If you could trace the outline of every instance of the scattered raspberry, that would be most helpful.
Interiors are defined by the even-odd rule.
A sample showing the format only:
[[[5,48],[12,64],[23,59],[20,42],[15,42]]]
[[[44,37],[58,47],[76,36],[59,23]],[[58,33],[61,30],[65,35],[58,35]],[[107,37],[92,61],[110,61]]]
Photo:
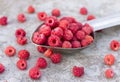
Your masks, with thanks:
[[[88,11],[86,7],[82,7],[81,9],[80,7],[80,14],[83,15],[87,15],[88,13]]]
[[[59,27],[63,29],[64,30],[66,30],[68,28],[69,24],[70,23],[66,20],[61,20],[59,23]]]
[[[80,48],[81,46],[80,42],[76,40],[77,41],[72,41],[72,47],[75,48]]]
[[[88,15],[87,18],[87,20],[91,20],[95,19],[95,16],[93,15]]]
[[[69,28],[72,32],[74,34],[75,33],[80,29],[77,23],[71,23],[69,26]]]
[[[42,68],[43,69],[47,67],[47,62],[44,58],[40,57],[39,57],[36,63],[36,65],[38,68]]]
[[[60,15],[61,14],[59,9],[56,8],[51,11],[53,12],[51,12],[53,16],[59,17]]]
[[[82,67],[74,66],[72,70],[73,75],[76,77],[81,77],[84,73],[84,67]]]
[[[23,45],[27,44],[27,38],[25,37],[19,36],[21,37],[17,37],[17,42],[19,45]]]
[[[47,16],[46,12],[39,12],[37,15],[38,19],[42,21],[45,21],[47,17]]]
[[[46,57],[50,57],[53,53],[53,50],[51,49],[47,49],[44,53],[44,54]]]
[[[85,24],[83,28],[82,29],[86,34],[90,35],[93,31],[93,29],[89,24]]]
[[[16,50],[13,46],[10,46],[6,47],[5,51],[4,51],[6,55],[10,57],[15,55],[16,54]]]
[[[5,70],[5,68],[3,64],[1,62],[0,65],[0,74],[4,72]]]
[[[26,36],[26,31],[25,33],[24,29],[20,28],[18,29],[17,29],[15,33],[16,37],[23,36],[23,37]]]
[[[23,23],[24,22],[26,21],[26,18],[24,14],[22,13],[20,14],[18,14],[17,18],[19,22]]]
[[[107,69],[105,72],[106,79],[107,78],[113,78],[114,76],[114,71],[111,69]]]
[[[28,50],[20,50],[18,53],[18,57],[21,59],[27,60],[29,58],[30,54]]]
[[[4,25],[3,26],[8,24],[7,19],[7,18],[8,17],[4,16],[0,18],[0,25]]]
[[[37,50],[41,53],[43,53],[48,49],[46,48],[41,46],[37,46]]]
[[[71,30],[65,30],[64,33],[63,38],[64,36],[64,40],[72,40],[73,36],[73,32],[72,34]]]
[[[110,66],[114,64],[115,60],[115,59],[114,55],[110,54],[107,54],[104,58],[104,62],[105,64]]]
[[[59,27],[54,28],[51,32],[51,34],[56,35],[61,38],[63,35],[63,30]]]
[[[84,47],[88,46],[89,45],[87,39],[83,39],[82,41],[81,39],[81,46]]]
[[[72,44],[68,41],[64,41],[62,45],[62,48],[72,48]]]
[[[35,12],[35,8],[31,5],[30,5],[27,10],[29,14],[30,13],[34,13]]]
[[[61,54],[57,53],[53,53],[50,58],[51,58],[51,61],[56,64],[61,62],[62,56]]]
[[[92,36],[88,35],[86,35],[84,39],[87,40],[88,44],[92,43],[94,39],[93,38]]]
[[[60,20],[60,21],[65,20],[69,22],[67,23],[76,23],[76,21],[74,17],[62,17]]]
[[[78,31],[77,31],[75,35],[76,35],[77,39],[81,40],[85,38],[85,32],[81,30],[80,30]]]
[[[38,69],[40,68],[34,67],[30,69],[29,72],[29,77],[32,79],[39,79],[41,76],[41,71]]]
[[[119,43],[117,40],[112,40],[110,44],[110,46],[111,50],[112,50],[116,51],[120,48]]]
[[[17,67],[21,70],[25,70],[27,68],[27,64],[26,60],[21,59],[17,61]]]

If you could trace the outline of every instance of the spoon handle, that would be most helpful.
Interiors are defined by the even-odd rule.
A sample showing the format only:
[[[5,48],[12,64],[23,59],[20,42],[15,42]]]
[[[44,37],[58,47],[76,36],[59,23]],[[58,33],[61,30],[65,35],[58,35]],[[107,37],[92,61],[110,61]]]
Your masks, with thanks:
[[[120,13],[113,15],[104,17],[102,18],[95,19],[87,22],[89,24],[94,28],[94,31],[103,30],[101,29],[109,28],[115,26],[120,25]]]

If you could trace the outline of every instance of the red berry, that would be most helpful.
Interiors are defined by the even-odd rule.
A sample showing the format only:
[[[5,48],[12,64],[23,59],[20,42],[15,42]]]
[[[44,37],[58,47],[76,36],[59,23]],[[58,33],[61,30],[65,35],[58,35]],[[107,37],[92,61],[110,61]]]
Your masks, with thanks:
[[[17,67],[21,70],[25,70],[27,68],[27,64],[26,60],[21,59],[17,61]]]
[[[47,17],[47,16],[46,12],[39,12],[37,15],[38,19],[42,21],[45,21]]]
[[[15,55],[16,54],[16,50],[13,46],[10,46],[6,47],[5,51],[4,51],[6,55],[10,57]]]
[[[87,18],[87,20],[91,20],[95,19],[95,16],[93,15],[88,15]]]
[[[107,54],[104,58],[104,62],[105,64],[110,66],[114,64],[115,60],[115,59],[114,55],[110,54]]]
[[[120,48],[119,43],[117,40],[112,40],[110,44],[110,46],[111,50],[112,50],[116,51]]]
[[[0,65],[0,74],[4,72],[5,70],[5,68],[3,64],[1,62]]]
[[[62,45],[62,48],[72,48],[72,44],[68,41],[64,41]]]
[[[72,34],[71,30],[65,30],[64,33],[63,38],[64,36],[64,40],[72,40],[73,36],[73,32]]]
[[[84,47],[88,46],[89,45],[87,39],[83,39],[82,41],[81,39],[81,46]]]
[[[60,20],[60,21],[65,20],[69,22],[67,23],[76,23],[76,21],[74,17],[62,17]]]
[[[22,13],[20,14],[18,14],[17,18],[19,22],[23,23],[24,22],[26,21],[26,18],[24,14]]]
[[[44,54],[46,57],[50,57],[53,53],[53,50],[51,49],[47,49],[44,53]]]
[[[73,66],[75,67],[72,68],[72,72],[75,77],[81,77],[84,73],[84,67]]]
[[[88,12],[86,7],[82,7],[81,9],[80,7],[80,14],[83,15],[87,15]]]
[[[59,9],[56,8],[51,11],[53,12],[51,12],[53,16],[59,17],[60,15],[61,14]]]
[[[40,57],[39,57],[36,63],[36,65],[38,68],[42,68],[43,69],[47,67],[47,62],[44,58]]]
[[[68,28],[69,24],[70,23],[66,20],[61,20],[59,23],[59,27],[63,29],[64,30],[66,30]]]
[[[61,62],[62,56],[61,54],[57,53],[53,53],[50,58],[51,58],[51,61],[56,64]]]
[[[20,28],[18,29],[17,29],[15,33],[16,37],[23,36],[23,37],[26,36],[26,31],[25,33],[24,29]]]
[[[81,47],[81,46],[80,42],[76,40],[77,41],[72,41],[72,46],[73,48],[77,48]]]
[[[105,73],[106,78],[113,78],[114,76],[114,71],[113,70],[109,68],[109,69],[106,70]]]
[[[77,23],[71,23],[69,26],[69,28],[72,32],[74,34],[75,33],[80,29]]]
[[[27,44],[27,38],[22,36],[18,37],[17,38],[17,42],[19,45],[23,45]]]
[[[54,28],[51,32],[51,34],[56,35],[61,38],[63,35],[63,30],[59,27]]]
[[[4,16],[0,18],[0,25],[4,25],[3,26],[8,24],[7,19],[7,18],[8,17]]]
[[[34,67],[30,69],[29,72],[29,77],[32,79],[39,79],[41,76],[41,71],[38,69],[40,68]]]
[[[82,29],[85,33],[89,35],[93,32],[93,28],[88,24],[85,24]]]
[[[92,36],[88,35],[86,35],[84,39],[87,40],[88,44],[92,43],[94,39],[93,38]]]
[[[81,30],[80,30],[78,31],[77,31],[75,35],[76,35],[77,39],[81,40],[85,38],[85,32]]]
[[[46,48],[41,46],[37,46],[37,50],[41,53],[43,53],[48,49]]]
[[[28,50],[20,50],[18,53],[18,57],[21,59],[27,60],[29,58],[30,54]]]
[[[31,5],[30,5],[27,10],[29,14],[30,13],[34,13],[35,12],[35,8]]]
[[[83,26],[81,22],[77,22],[77,24],[80,30],[81,30]]]

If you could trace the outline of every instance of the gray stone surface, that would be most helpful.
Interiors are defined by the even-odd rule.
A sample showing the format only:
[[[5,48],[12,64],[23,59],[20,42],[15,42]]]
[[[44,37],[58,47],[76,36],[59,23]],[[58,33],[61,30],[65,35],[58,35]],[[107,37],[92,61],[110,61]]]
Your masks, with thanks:
[[[37,12],[41,11],[45,11],[50,15],[51,10],[56,7],[60,9],[62,14],[62,16],[73,16],[82,22],[85,21],[86,16],[81,16],[79,13],[79,8],[83,6],[87,7],[89,11],[89,14],[94,14],[97,18],[105,16],[114,13],[120,12],[120,0],[0,0],[0,16],[6,15],[8,18],[9,24],[6,26],[0,26],[0,63],[4,64],[6,68],[6,71],[2,74],[0,74],[0,82],[120,82],[120,49],[116,52],[110,50],[109,45],[110,41],[114,39],[115,39],[120,41],[120,27],[118,26],[117,28],[115,27],[108,29],[103,30],[101,33],[97,33],[95,43],[88,48],[82,50],[77,53],[67,54],[63,54],[63,59],[61,63],[57,65],[51,63],[50,59],[46,58],[48,62],[48,66],[46,69],[42,70],[42,76],[40,80],[31,80],[28,75],[28,70],[32,67],[34,66],[35,62],[38,57],[44,57],[43,54],[38,53],[37,49],[36,51],[36,46],[31,43],[30,38],[30,37],[32,33],[37,27],[41,22],[37,19],[36,14]],[[18,59],[17,54],[13,57],[7,57],[4,53],[4,49],[9,45],[13,46],[17,49],[17,53],[20,49],[25,49],[29,50],[31,55],[29,60],[28,61],[28,66],[27,70],[23,71],[18,70],[16,66],[16,63]],[[25,29],[26,33],[27,31],[28,44],[24,46],[21,46],[16,43],[16,40],[14,34],[15,30],[20,27]],[[71,68],[75,65],[80,66],[84,66],[85,68],[85,75],[80,78],[76,78],[72,75],[71,70]],[[111,67],[104,65],[103,61],[103,57],[109,53],[113,53],[116,58],[115,64]],[[108,68],[113,68],[115,72],[115,77],[112,79],[106,79],[104,75],[104,70]],[[16,21],[16,17],[18,13],[23,13],[27,16],[27,20],[26,22],[21,24]],[[28,14],[26,11],[27,7],[31,4],[36,8],[36,13],[34,14]]]

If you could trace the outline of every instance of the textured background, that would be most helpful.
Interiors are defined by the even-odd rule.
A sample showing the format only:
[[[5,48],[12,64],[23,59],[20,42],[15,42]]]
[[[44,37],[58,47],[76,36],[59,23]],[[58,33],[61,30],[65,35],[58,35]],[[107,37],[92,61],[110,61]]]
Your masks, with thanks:
[[[115,28],[114,27],[109,29],[104,30],[100,33],[95,33],[97,34],[95,44],[77,53],[67,54],[63,54],[63,59],[61,63],[56,65],[51,63],[52,62],[48,59],[47,58],[48,64],[48,65],[47,69],[41,70],[42,72],[42,76],[40,80],[36,81],[31,80],[28,75],[28,70],[33,66],[34,66],[35,62],[38,57],[43,57],[43,55],[39,53],[36,49],[36,46],[33,45],[29,39],[32,33],[37,27],[40,23],[41,22],[37,19],[36,15],[37,12],[41,11],[45,11],[50,15],[51,10],[56,7],[60,9],[62,14],[62,16],[73,16],[79,20],[80,22],[85,21],[86,16],[83,16],[79,15],[79,8],[83,6],[87,7],[89,11],[89,14],[94,14],[97,18],[105,16],[114,13],[120,12],[120,0],[0,0],[0,16],[7,15],[9,24],[6,26],[0,26],[0,62],[4,64],[6,68],[6,71],[2,74],[0,76],[0,82],[69,82],[116,82],[120,82],[120,49],[116,52],[110,50],[109,45],[110,41],[114,39],[119,40],[120,42],[120,29],[119,27]],[[17,49],[17,53],[20,49],[26,49],[30,51],[31,55],[29,60],[28,61],[28,66],[27,70],[23,71],[18,70],[16,66],[16,62],[18,58],[16,54],[15,56],[10,58],[8,57],[4,54],[4,49],[9,45],[13,46]],[[23,46],[18,45],[15,38],[14,33],[17,28],[24,28],[27,33],[27,37],[29,40],[27,45]],[[80,78],[76,78],[72,75],[71,70],[71,68],[75,65],[80,66],[84,66],[85,68],[85,75]],[[103,64],[103,57],[109,53],[113,53],[116,58],[115,64],[113,66],[109,67]],[[106,79],[104,76],[104,70],[108,68],[113,68],[115,72],[115,77],[112,79]],[[23,13],[27,16],[27,20],[26,22],[21,24],[16,21],[16,17],[18,13]],[[36,13],[35,14],[31,14],[27,14],[26,10],[27,8],[31,3],[36,9]]]

